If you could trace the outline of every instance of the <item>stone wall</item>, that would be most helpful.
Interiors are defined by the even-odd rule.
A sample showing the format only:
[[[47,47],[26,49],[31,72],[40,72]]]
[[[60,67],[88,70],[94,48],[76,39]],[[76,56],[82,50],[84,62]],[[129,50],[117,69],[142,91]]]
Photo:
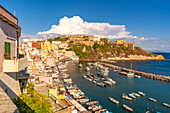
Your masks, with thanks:
[[[3,113],[19,113],[18,109],[17,108],[15,105],[5,92],[0,86],[0,112]]]
[[[0,88],[1,86],[3,90],[6,91],[6,92],[11,99],[17,98],[17,95],[21,93],[19,82],[19,80],[16,80],[16,74],[18,73],[10,73],[6,74],[2,72],[0,72]]]

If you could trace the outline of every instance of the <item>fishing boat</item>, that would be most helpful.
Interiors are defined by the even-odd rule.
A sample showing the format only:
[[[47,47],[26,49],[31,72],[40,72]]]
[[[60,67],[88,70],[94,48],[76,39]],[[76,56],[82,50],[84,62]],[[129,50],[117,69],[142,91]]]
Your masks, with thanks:
[[[109,81],[103,81],[104,83],[109,85],[112,86],[112,83]]]
[[[94,107],[93,105],[92,111],[94,112],[99,110],[103,108],[102,107],[101,105],[95,105]]]
[[[122,98],[123,98],[130,101],[133,99],[129,97],[124,93],[122,94]]]
[[[97,101],[94,101],[86,103],[87,106],[96,105],[94,104],[99,104],[99,102]]]
[[[149,100],[153,102],[157,102],[157,100],[153,98],[149,98]]]
[[[83,99],[77,99],[76,101],[80,102],[81,103],[85,103],[89,102],[89,99],[87,98]]]
[[[106,84],[105,84],[101,82],[99,83],[97,83],[97,85],[102,87],[106,87]]]
[[[142,95],[140,96],[145,96],[145,94],[143,92],[139,91],[138,90],[138,94]]]
[[[132,112],[133,110],[133,109],[124,104],[123,103],[123,108],[127,110],[128,111]]]
[[[163,106],[170,108],[170,105],[166,103],[162,103]]]
[[[122,75],[127,75],[127,73],[125,72],[117,72]]]
[[[136,99],[136,97],[132,94],[128,94],[131,98]]]
[[[119,101],[116,100],[110,97],[109,96],[110,101],[116,104],[119,104]]]

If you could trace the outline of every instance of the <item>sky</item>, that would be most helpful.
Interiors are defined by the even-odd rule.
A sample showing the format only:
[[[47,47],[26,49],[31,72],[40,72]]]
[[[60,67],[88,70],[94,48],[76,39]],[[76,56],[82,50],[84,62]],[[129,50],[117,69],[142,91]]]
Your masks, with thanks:
[[[16,12],[16,16],[19,20],[19,26],[21,26],[22,32],[21,40],[27,38],[32,39],[30,38],[43,39],[50,38],[62,35],[79,34],[93,35],[93,36],[110,38],[111,41],[115,41],[119,39],[124,39],[127,41],[135,42],[137,46],[139,46],[148,51],[155,51],[170,52],[170,37],[169,33],[170,19],[170,1],[166,0],[0,0],[0,4],[13,14]]]

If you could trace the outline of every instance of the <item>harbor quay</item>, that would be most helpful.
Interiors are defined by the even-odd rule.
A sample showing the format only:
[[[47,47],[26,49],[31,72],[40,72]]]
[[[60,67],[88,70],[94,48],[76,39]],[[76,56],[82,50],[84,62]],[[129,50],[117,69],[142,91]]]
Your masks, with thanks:
[[[135,74],[136,75],[137,75],[147,78],[151,79],[165,82],[170,83],[170,76],[168,76],[157,74],[149,73],[137,70],[130,69],[122,67],[107,63],[99,62],[97,62],[98,64],[103,65],[107,67],[113,68],[113,69],[122,71],[126,72],[130,72]]]

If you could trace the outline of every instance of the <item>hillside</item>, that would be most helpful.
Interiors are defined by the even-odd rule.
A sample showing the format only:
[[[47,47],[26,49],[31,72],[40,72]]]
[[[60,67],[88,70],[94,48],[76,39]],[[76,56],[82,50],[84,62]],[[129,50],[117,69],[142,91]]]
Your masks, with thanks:
[[[83,44],[84,45],[78,44],[80,45],[75,45],[71,43],[69,45],[72,50],[79,56],[80,60],[99,60],[103,59],[114,60],[164,60],[164,57],[160,55],[158,55],[148,52],[144,50],[139,47],[134,47],[134,50],[130,50],[127,46],[126,48],[123,44],[115,44],[105,43],[104,45],[100,45],[96,43],[91,47],[92,46],[87,46]]]

